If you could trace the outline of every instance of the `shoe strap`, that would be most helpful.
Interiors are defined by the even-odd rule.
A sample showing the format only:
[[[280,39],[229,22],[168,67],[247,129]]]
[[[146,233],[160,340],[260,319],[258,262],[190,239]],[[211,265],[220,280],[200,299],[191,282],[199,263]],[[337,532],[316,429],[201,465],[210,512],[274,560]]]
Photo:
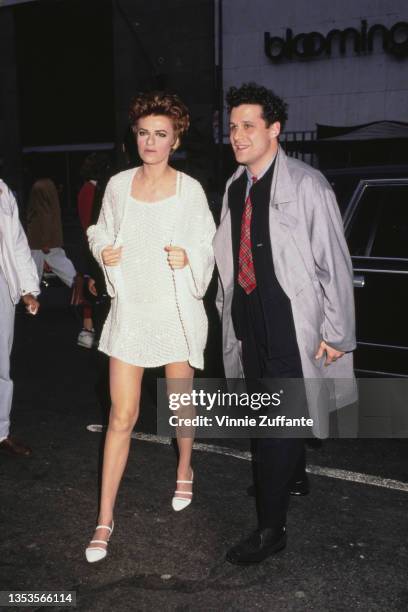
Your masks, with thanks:
[[[176,480],[176,483],[187,484],[193,484],[193,480]]]
[[[109,530],[110,533],[112,533],[113,529],[113,525],[112,527],[105,525],[97,525],[95,530],[103,528]]]
[[[176,489],[175,494],[182,494],[191,495],[192,497],[193,493],[192,492],[186,491],[181,491],[177,490]]]
[[[101,540],[93,540],[89,543],[93,544],[91,543],[95,543],[106,544],[107,546],[108,542],[109,541]]]

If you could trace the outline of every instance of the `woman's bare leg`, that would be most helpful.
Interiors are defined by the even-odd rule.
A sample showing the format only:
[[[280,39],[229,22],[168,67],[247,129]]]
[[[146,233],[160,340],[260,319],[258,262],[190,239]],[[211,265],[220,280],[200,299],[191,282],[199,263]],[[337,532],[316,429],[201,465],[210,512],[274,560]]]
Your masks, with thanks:
[[[110,391],[112,404],[110,414],[104,449],[100,511],[97,524],[112,525],[113,511],[119,486],[128,458],[131,434],[139,415],[141,385],[144,368],[131,365],[111,357],[110,362]],[[108,540],[107,530],[95,530],[93,539]]]
[[[165,365],[165,372],[167,383],[168,391],[172,391],[172,386],[171,381],[174,380],[174,390],[179,393],[191,393],[194,374],[194,369],[190,366],[188,362],[177,362]],[[179,452],[179,461],[177,471],[177,480],[191,480],[192,474],[191,462],[192,450],[194,439],[193,434],[190,438],[180,434],[182,428],[177,428],[177,441]],[[192,491],[192,484],[180,484],[177,484],[177,490],[182,491]],[[191,496],[177,495],[180,497],[190,498]],[[186,383],[184,386],[184,380]]]

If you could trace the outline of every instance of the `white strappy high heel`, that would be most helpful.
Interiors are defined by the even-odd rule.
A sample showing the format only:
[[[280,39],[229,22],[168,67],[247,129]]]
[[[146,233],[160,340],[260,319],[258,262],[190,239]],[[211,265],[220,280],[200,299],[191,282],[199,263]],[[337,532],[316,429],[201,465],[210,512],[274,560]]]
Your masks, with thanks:
[[[180,511],[186,508],[192,502],[193,492],[176,490],[172,499],[172,507],[174,511]],[[191,470],[192,473],[191,480],[177,480],[176,483],[179,484],[193,484],[194,474],[193,470]],[[179,497],[180,494],[190,496],[189,498]]]
[[[99,546],[92,547],[88,546],[85,551],[86,558],[89,563],[93,563],[99,561],[103,559],[107,556],[107,549],[110,538],[113,532],[114,526],[114,521],[112,521],[112,526],[102,525],[97,525],[96,530],[101,529],[105,529],[109,531],[109,535],[107,540],[91,540],[90,544],[105,544],[105,547]]]

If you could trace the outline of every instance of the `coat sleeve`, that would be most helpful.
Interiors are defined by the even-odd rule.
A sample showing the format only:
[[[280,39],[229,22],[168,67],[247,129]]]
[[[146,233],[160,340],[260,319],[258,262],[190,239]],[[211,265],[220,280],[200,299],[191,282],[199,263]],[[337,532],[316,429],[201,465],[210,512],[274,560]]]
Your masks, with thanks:
[[[25,233],[19,219],[18,208],[15,198],[8,188],[5,192],[4,197],[8,200],[11,219],[12,247],[14,251],[15,259],[15,265],[18,277],[18,281],[21,291],[21,295],[30,294],[36,296],[40,293],[39,280],[35,263],[31,255],[31,253]]]
[[[311,225],[311,243],[315,264],[315,271],[323,292],[324,323],[321,332],[324,341],[332,347],[340,351],[348,352],[356,349],[354,295],[352,262],[345,239],[343,225],[341,216],[334,193],[328,184],[322,179],[313,186],[314,196],[313,217]]]
[[[107,185],[103,199],[102,205],[98,220],[96,224],[89,227],[87,233],[90,249],[95,259],[96,259],[103,271],[106,285],[109,294],[112,298],[115,294],[112,270],[112,267],[106,266],[103,262],[101,252],[108,246],[113,245],[115,241],[114,218],[113,213],[114,197],[112,181],[109,181]]]
[[[198,299],[202,299],[204,296],[211,280],[214,267],[214,256],[212,242],[216,230],[214,220],[208,205],[207,199],[201,185],[197,184],[196,187],[194,215],[190,224],[191,234],[188,238],[188,245],[186,249],[189,264],[186,269],[190,291]]]

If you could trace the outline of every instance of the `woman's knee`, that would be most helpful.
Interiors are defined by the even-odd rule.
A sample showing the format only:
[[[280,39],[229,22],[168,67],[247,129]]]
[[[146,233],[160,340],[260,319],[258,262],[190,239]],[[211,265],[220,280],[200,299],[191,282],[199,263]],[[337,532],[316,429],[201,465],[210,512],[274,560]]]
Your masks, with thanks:
[[[139,413],[139,407],[128,409],[123,410],[119,410],[112,404],[109,421],[109,429],[110,429],[118,433],[131,433],[137,421]]]

